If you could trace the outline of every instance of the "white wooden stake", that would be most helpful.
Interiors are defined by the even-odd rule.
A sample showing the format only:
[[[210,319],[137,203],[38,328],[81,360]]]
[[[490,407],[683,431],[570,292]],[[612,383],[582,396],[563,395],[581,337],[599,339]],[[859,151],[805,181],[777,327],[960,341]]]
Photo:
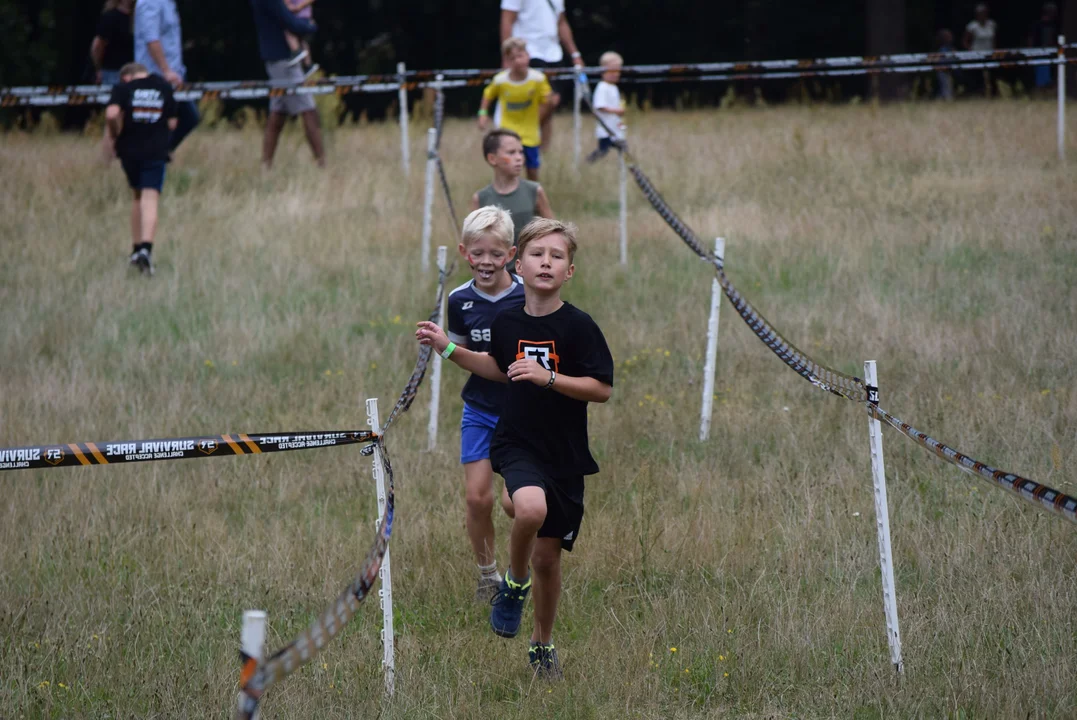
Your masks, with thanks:
[[[874,492],[876,521],[887,637],[892,663],[898,673],[903,673],[903,665],[892,554],[882,437],[881,423],[875,417],[869,417],[869,432]],[[864,373],[869,402],[877,406],[879,402],[879,396],[875,361],[869,360],[864,363]]]
[[[425,192],[423,210],[423,220],[421,242],[421,268],[424,273],[429,269],[429,256],[432,225],[432,210],[434,198],[434,183],[436,170],[437,134],[436,128],[430,128],[427,133],[427,157],[425,181]]]
[[[577,77],[578,73],[574,75],[573,92],[573,132],[574,168],[579,169],[581,151],[581,113],[582,91],[582,85]]]
[[[1057,119],[1057,140],[1059,161],[1065,161],[1065,111],[1066,89],[1066,71],[1065,36],[1059,34],[1058,39],[1057,82],[1056,81],[1058,102]]]
[[[405,87],[406,79],[406,66],[404,62],[399,62],[397,65],[398,78],[400,86],[398,91],[399,113],[401,136],[401,149],[402,163],[405,176],[410,175],[410,158],[408,138],[409,130],[409,121],[407,97],[407,91]]]
[[[427,450],[431,451],[436,447],[437,441],[442,358],[439,353],[434,352],[430,383],[431,391],[430,414],[428,425],[428,443]],[[437,263],[441,285],[443,289],[438,323],[440,327],[445,327],[445,322],[447,295],[448,291],[444,284],[448,281],[444,276],[447,264],[447,246],[439,246],[437,250]]]
[[[622,266],[627,265],[628,261],[627,252],[627,173],[626,162],[624,152],[618,152],[619,162],[619,181],[620,247],[620,262]],[[622,133],[622,140],[626,139]]]
[[[701,418],[699,437],[700,441],[708,440],[712,414],[716,369],[716,360],[718,340],[719,314],[721,303],[722,290],[718,280],[714,279],[712,283],[712,289],[710,313],[708,324],[703,386]],[[715,241],[715,256],[720,264],[724,264],[724,250],[725,242],[723,238],[717,237]]]
[[[390,553],[387,548],[379,573],[380,582],[379,595],[383,618],[382,638],[384,651],[383,664],[385,675],[385,694],[390,698],[394,695],[395,675],[395,663]],[[378,514],[376,525],[379,529],[386,503],[386,489],[382,455],[379,447],[375,446],[373,457],[373,474],[376,483]],[[381,430],[377,398],[366,399],[367,421],[372,431],[380,436]]]
[[[241,652],[259,662],[263,660],[264,654],[267,614],[262,610],[246,610],[243,615],[241,634]],[[245,694],[241,691],[237,699],[238,706],[242,708]],[[252,720],[258,720],[260,713],[260,706],[252,716]]]

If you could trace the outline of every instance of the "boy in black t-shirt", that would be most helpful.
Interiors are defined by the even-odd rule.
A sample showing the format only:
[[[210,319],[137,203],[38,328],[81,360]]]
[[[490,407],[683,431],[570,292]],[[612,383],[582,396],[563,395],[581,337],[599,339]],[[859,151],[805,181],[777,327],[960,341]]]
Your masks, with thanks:
[[[525,306],[501,312],[492,322],[490,355],[456,347],[435,323],[419,322],[416,338],[463,368],[490,380],[508,383],[506,399],[489,449],[493,470],[504,477],[514,516],[510,542],[510,567],[492,604],[490,623],[496,635],[514,637],[519,629],[523,607],[532,583],[528,565],[534,566],[534,627],[529,654],[531,665],[540,676],[554,680],[562,675],[552,638],[552,628],[561,591],[560,551],[572,549],[583,517],[584,476],[599,472],[589,449],[587,434],[587,402],[607,402],[612,392],[613,360],[601,331],[587,314],[560,299],[561,286],[574,274],[575,225],[538,217],[520,232],[516,268],[525,286]]]
[[[149,74],[144,65],[129,62],[120,70],[121,83],[114,87],[106,111],[107,134],[121,163],[134,197],[130,217],[133,247],[129,262],[143,273],[152,275],[154,271],[151,256],[157,221],[158,199],[163,185],[169,148],[170,134],[177,124],[177,113],[171,85],[161,76]]]

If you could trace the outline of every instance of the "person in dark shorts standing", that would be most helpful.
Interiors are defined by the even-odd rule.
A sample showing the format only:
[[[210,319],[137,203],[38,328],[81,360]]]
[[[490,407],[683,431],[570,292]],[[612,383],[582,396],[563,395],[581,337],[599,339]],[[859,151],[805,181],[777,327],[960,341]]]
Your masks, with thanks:
[[[500,312],[492,322],[490,354],[457,348],[434,322],[418,322],[417,339],[463,368],[489,380],[509,383],[504,404],[490,447],[492,469],[504,478],[514,520],[510,540],[510,566],[492,603],[490,623],[495,635],[510,638],[518,634],[525,602],[534,580],[534,625],[529,652],[529,662],[539,678],[558,679],[563,675],[551,635],[561,592],[561,550],[571,551],[578,536],[584,512],[584,477],[599,472],[588,445],[587,402],[606,402],[612,394],[613,360],[601,330],[588,314],[561,300],[561,288],[574,272],[573,260],[577,245],[574,224],[538,217],[520,232],[516,266],[525,288],[525,306]]]
[[[149,73],[146,67],[137,63],[129,63],[121,69],[121,82],[113,88],[106,110],[107,133],[115,153],[119,157],[133,195],[130,219],[133,248],[128,262],[145,274],[153,276],[152,250],[157,227],[158,201],[163,185],[171,135],[177,124],[177,108],[170,83],[159,75]]]
[[[96,32],[91,45],[90,53],[96,72],[96,80],[97,84],[114,85],[119,82],[119,71],[126,64],[134,60],[134,40],[132,32],[132,18],[133,0],[108,0],[98,21]]]

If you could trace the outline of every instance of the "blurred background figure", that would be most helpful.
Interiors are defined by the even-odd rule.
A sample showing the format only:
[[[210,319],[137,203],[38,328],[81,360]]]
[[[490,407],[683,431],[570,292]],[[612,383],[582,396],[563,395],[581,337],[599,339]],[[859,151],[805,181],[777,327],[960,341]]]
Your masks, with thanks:
[[[313,61],[309,44],[304,38],[289,31],[285,31],[285,38],[292,53],[290,60],[291,64],[302,63],[305,79],[311,75],[319,69],[319,65]],[[309,21],[313,21],[312,7],[315,0],[287,0],[286,5],[297,17]]]
[[[134,60],[134,41],[132,33],[132,11],[135,0],[107,0],[104,5],[90,49],[91,58],[96,72],[95,79],[98,84],[116,85],[119,81],[119,71],[126,64]]]
[[[1033,26],[1029,34],[1027,43],[1029,47],[1051,47],[1056,45],[1061,26],[1058,21],[1058,9],[1056,4],[1052,2],[1043,3],[1039,20]],[[1053,86],[1052,77],[1053,67],[1049,65],[1039,65],[1034,68],[1035,87],[1041,92]]]
[[[183,47],[180,17],[174,0],[137,0],[134,12],[134,49],[135,61],[164,78],[176,89],[185,82],[186,68],[182,58]],[[171,133],[169,158],[182,141],[198,124],[201,119],[196,104],[192,101],[178,101],[176,105],[178,123]]]
[[[981,3],[975,7],[974,19],[967,24],[963,39],[964,48],[969,50],[989,52],[994,50],[997,26],[994,20],[990,19],[990,12],[987,4]],[[991,79],[989,71],[983,69],[982,73],[970,72],[970,84],[974,85],[973,90],[978,91],[982,90],[986,97],[991,97]]]
[[[500,43],[511,37],[520,37],[526,41],[526,48],[531,60],[531,67],[541,69],[562,67],[564,58],[563,48],[568,51],[573,67],[583,67],[582,56],[576,45],[571,27],[565,15],[565,0],[501,0]],[[574,78],[551,79],[553,94],[549,97],[554,111],[561,104],[563,92],[571,97],[574,86]],[[552,112],[544,117],[541,128],[541,145],[545,150],[552,138]],[[496,124],[500,117],[495,117]]]
[[[944,100],[953,100],[953,73],[949,70],[940,70],[936,71],[937,91],[937,98]],[[938,31],[936,38],[936,51],[941,54],[949,54],[954,52],[954,41],[952,32],[945,28]]]

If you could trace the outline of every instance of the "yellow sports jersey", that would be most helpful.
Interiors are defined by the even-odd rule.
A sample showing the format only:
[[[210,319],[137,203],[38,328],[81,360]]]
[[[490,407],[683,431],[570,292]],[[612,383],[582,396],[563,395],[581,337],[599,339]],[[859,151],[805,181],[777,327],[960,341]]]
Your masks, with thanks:
[[[528,69],[527,78],[519,83],[511,80],[507,70],[498,73],[484,90],[483,98],[489,102],[497,100],[501,103],[501,127],[519,133],[523,146],[534,147],[540,146],[539,109],[553,91],[544,73],[535,69]]]

